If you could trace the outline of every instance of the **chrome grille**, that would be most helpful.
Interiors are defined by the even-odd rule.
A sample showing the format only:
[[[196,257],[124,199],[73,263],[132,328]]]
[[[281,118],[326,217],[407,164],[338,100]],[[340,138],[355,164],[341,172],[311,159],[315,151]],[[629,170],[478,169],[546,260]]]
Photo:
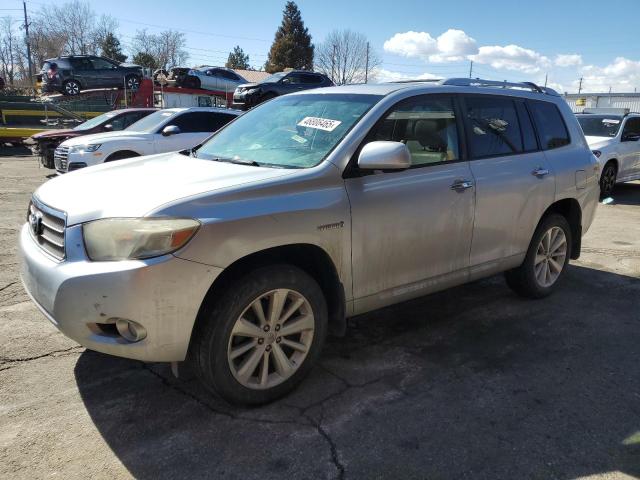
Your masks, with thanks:
[[[61,212],[39,203],[34,200],[30,203],[27,219],[32,237],[41,248],[50,255],[58,260],[63,260],[65,257],[65,233],[66,221],[65,214]]]
[[[65,172],[67,169],[67,162],[69,150],[69,147],[60,146],[55,149],[54,154],[54,160],[55,170]]]

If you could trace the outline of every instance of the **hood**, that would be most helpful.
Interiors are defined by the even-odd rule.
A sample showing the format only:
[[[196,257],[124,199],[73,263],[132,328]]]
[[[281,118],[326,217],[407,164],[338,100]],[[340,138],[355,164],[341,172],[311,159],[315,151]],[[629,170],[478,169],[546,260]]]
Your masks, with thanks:
[[[35,140],[40,140],[48,138],[53,138],[71,136],[76,136],[81,132],[71,129],[51,129],[35,134],[31,138]]]
[[[177,153],[168,153],[103,164],[71,172],[48,181],[38,188],[34,195],[48,206],[67,212],[67,224],[72,225],[100,218],[113,217],[140,217],[165,204],[201,193],[232,189],[241,185],[293,174],[296,170],[279,169],[241,165],[194,158]]]
[[[594,149],[598,148],[605,147],[611,144],[615,137],[593,136],[584,136],[590,148]]]
[[[261,83],[252,82],[250,83],[246,83],[240,84],[235,88],[240,89],[249,89],[258,87],[262,85]]]
[[[79,137],[70,139],[64,142],[64,146],[85,145],[95,143],[104,143],[110,141],[140,140],[148,138],[151,134],[142,132],[138,132],[126,130],[122,130],[120,131],[99,133],[79,136]]]

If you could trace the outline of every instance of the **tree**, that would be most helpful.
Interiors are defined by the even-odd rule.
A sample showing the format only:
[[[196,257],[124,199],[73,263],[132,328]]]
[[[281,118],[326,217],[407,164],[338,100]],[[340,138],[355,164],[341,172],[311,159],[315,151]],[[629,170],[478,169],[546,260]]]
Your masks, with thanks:
[[[7,16],[0,19],[0,70],[1,74],[9,85],[13,85],[16,72],[15,69],[17,43],[17,39],[14,32],[14,23],[11,17]]]
[[[171,30],[167,30],[156,34],[150,34],[145,30],[138,30],[132,42],[132,52],[135,63],[152,68],[161,68],[166,69],[183,64],[188,60],[189,54],[185,51],[186,43],[185,37],[183,33]],[[146,64],[137,61],[136,58],[144,60]],[[153,60],[154,66],[149,65],[151,57]]]
[[[315,62],[315,68],[330,77],[335,84],[340,85],[355,83],[363,83],[372,79],[372,70],[381,65],[379,57],[368,47],[368,41],[364,35],[350,30],[335,30],[330,32],[323,43],[318,47]]]
[[[137,52],[133,57],[132,62],[143,67],[148,68],[154,70],[158,68],[157,62],[155,58],[152,54],[144,52]]]
[[[109,32],[102,41],[100,45],[101,53],[104,57],[110,58],[119,62],[123,62],[127,59],[126,55],[122,53],[121,49],[120,42],[115,35],[111,32]]]
[[[227,61],[225,65],[227,68],[236,69],[242,69],[246,70],[250,68],[249,65],[249,55],[245,54],[240,46],[236,46],[229,54]]]
[[[311,37],[305,27],[299,10],[295,2],[288,1],[283,12],[283,17],[281,25],[276,32],[265,66],[265,70],[270,73],[281,71],[286,68],[303,69],[312,69],[313,65],[314,47],[311,42]]]

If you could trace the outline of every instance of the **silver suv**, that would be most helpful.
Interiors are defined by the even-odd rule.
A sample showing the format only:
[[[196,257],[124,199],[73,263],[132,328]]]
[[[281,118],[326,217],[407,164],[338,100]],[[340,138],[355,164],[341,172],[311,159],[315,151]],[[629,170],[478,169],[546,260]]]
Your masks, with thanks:
[[[47,182],[34,193],[20,238],[23,283],[35,302],[57,328],[89,349],[142,361],[190,363],[204,384],[231,402],[258,404],[280,397],[301,381],[318,359],[327,333],[345,332],[345,318],[501,272],[513,290],[529,298],[542,298],[557,288],[570,259],[580,255],[581,238],[593,220],[599,194],[598,165],[571,110],[554,91],[536,85],[453,79],[435,83],[396,83],[325,88],[278,97],[235,119],[197,148],[90,167]]]

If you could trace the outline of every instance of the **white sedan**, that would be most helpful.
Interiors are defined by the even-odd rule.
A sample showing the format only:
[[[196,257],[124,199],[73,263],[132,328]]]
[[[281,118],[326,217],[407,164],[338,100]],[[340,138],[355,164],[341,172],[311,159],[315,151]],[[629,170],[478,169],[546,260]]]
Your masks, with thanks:
[[[67,140],[59,145],[54,154],[55,169],[59,174],[106,162],[139,156],[182,150],[196,146],[213,133],[242,113],[236,110],[208,107],[193,107],[191,108],[174,108],[161,110],[151,114],[121,131],[94,134]]]

